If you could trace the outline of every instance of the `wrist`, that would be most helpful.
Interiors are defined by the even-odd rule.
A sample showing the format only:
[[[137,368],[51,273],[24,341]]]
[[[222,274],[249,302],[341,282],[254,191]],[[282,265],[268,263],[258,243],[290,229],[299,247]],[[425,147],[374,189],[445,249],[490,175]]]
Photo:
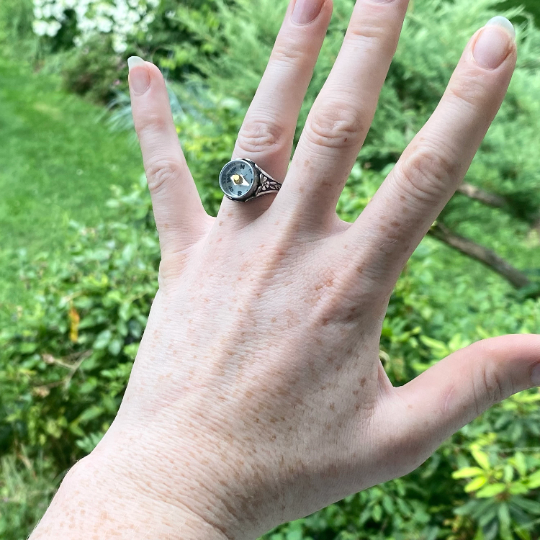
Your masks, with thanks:
[[[231,540],[219,523],[211,523],[197,513],[197,506],[185,505],[177,497],[163,498],[160,489],[129,465],[118,465],[118,460],[106,461],[101,454],[91,454],[79,462],[68,472],[47,512],[29,540],[51,540],[56,537],[68,540],[86,540],[92,531],[95,538],[123,538],[134,540],[145,538],[175,540]]]

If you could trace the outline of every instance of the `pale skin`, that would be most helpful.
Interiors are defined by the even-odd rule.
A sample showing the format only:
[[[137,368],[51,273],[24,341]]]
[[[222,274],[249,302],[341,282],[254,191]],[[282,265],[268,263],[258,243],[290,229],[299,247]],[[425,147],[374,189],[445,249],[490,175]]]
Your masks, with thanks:
[[[401,270],[463,178],[504,97],[515,66],[516,50],[511,26],[500,19],[478,31],[470,40],[440,105],[355,223],[343,223],[335,213],[336,203],[370,126],[407,8],[407,0],[358,0],[338,59],[312,109],[289,168],[296,119],[332,12],[331,0],[292,0],[266,71],[242,127],[232,156],[251,159],[277,179],[285,179],[281,191],[244,204],[224,199],[216,220],[205,213],[177,139],[162,75],[153,64],[133,59],[130,79],[133,113],[153,202],[162,255],[158,290],[124,399],[114,423],[96,450],[72,468],[31,539],[113,539],[252,540],[283,522],[302,517],[358,491],[409,473],[423,463],[445,439],[497,402],[517,392],[540,384],[540,335],[507,336],[483,341],[451,355],[406,385],[393,388],[379,359],[379,337],[389,298]]]

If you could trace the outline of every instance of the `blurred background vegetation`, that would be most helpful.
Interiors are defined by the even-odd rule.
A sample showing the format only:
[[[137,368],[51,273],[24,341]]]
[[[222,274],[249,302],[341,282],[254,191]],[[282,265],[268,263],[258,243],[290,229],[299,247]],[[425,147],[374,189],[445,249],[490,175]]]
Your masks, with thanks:
[[[43,512],[69,466],[92,450],[112,421],[120,402],[157,284],[158,244],[129,109],[126,60],[132,53],[157,63],[166,75],[178,132],[207,210],[215,214],[222,196],[215,183],[216,173],[229,158],[238,129],[261,76],[286,8],[286,0],[2,0],[0,4],[0,497],[0,539],[24,540]],[[410,140],[433,111],[469,36],[494,15],[504,13],[518,25],[519,63],[509,94],[463,184],[408,264],[391,299],[381,341],[381,360],[395,385],[403,384],[449,353],[480,339],[502,334],[540,332],[540,171],[538,166],[540,122],[540,30],[540,6],[536,0],[412,0],[400,45],[381,98],[378,113],[337,209],[344,220],[355,220]],[[304,519],[283,526],[265,536],[266,540],[435,540],[540,539],[540,393],[530,389],[497,405],[449,439],[423,466],[410,475],[362,492]],[[297,136],[337,54],[352,8],[353,0],[335,0],[334,16],[300,118]],[[240,70],[243,84],[235,84]]]

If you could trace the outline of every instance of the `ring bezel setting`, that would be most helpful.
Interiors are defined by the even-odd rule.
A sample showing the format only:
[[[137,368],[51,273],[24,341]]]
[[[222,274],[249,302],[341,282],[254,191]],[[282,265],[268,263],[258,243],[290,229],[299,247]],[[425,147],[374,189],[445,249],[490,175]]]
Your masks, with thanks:
[[[239,201],[244,201],[250,199],[254,194],[260,184],[260,174],[258,169],[245,159],[235,159],[228,162],[222,169],[219,176],[219,184],[222,191],[230,200]],[[253,180],[248,191],[239,196],[232,193],[228,190],[226,184],[230,182],[230,173],[233,171],[238,171],[242,166],[250,168]],[[235,172],[234,176],[238,176],[238,172]]]
[[[268,193],[277,193],[280,189],[282,184],[274,179],[254,162],[246,158],[239,158],[229,161],[222,169],[219,176],[219,184],[220,188],[227,198],[234,201],[241,202],[246,202]],[[243,186],[251,180],[251,184],[247,190],[239,189],[240,193],[235,194],[233,190],[234,185]]]

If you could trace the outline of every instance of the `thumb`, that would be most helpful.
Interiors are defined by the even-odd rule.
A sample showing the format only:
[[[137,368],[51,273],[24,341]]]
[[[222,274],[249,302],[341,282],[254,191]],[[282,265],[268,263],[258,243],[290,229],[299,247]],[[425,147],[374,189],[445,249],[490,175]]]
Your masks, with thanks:
[[[410,450],[410,461],[417,466],[430,456],[443,441],[493,405],[520,391],[540,385],[540,335],[509,335],[478,342],[447,357],[410,382],[388,394],[389,402],[384,405],[385,416],[391,418],[393,434],[402,451]]]

